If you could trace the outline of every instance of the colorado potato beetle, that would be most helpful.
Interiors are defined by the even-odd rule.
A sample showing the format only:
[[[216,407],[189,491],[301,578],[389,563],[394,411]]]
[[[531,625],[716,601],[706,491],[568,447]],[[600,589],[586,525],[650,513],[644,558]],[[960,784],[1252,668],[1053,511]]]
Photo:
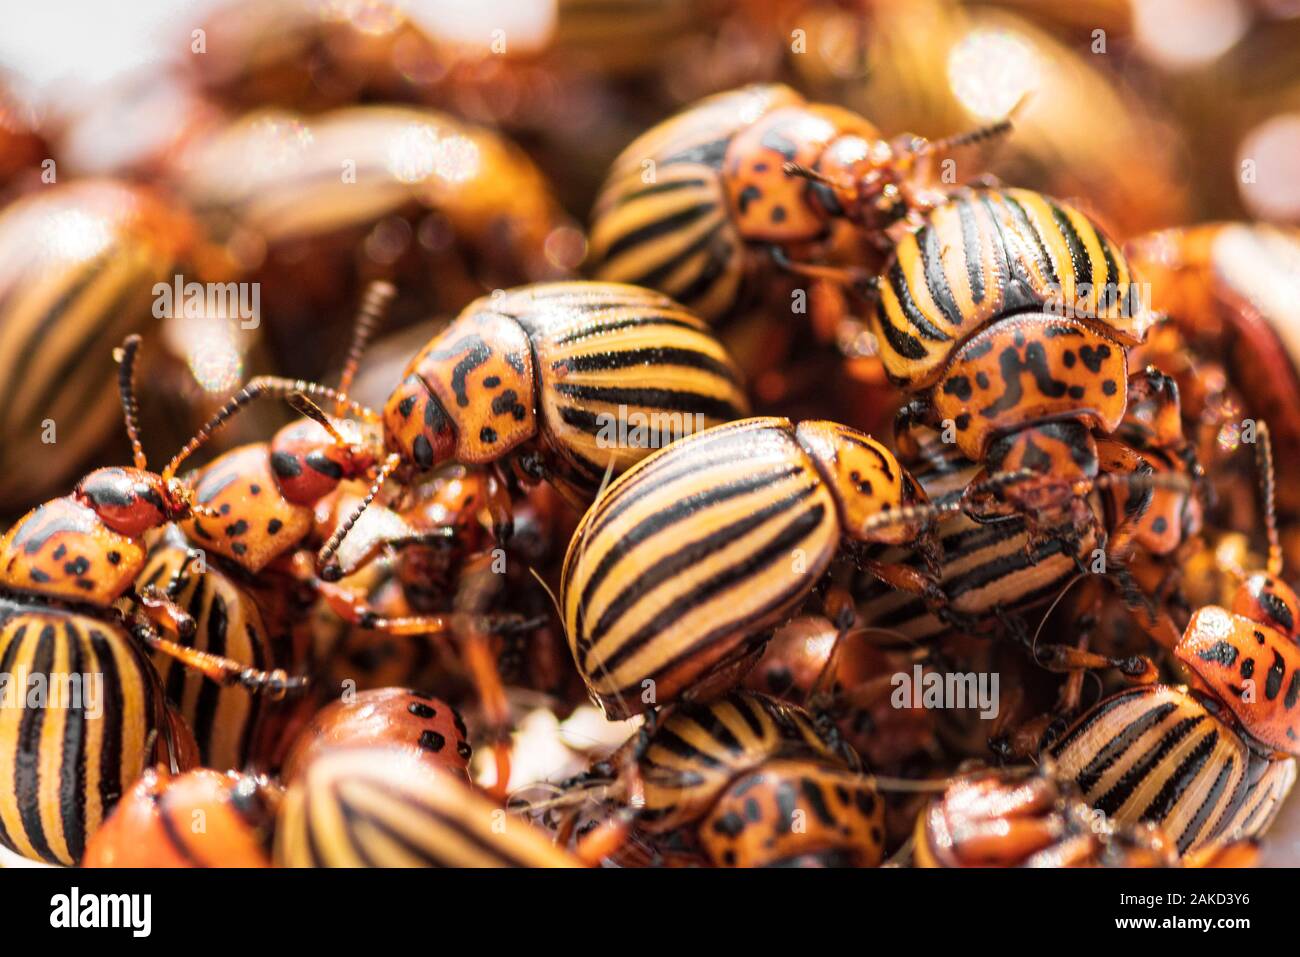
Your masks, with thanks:
[[[383,688],[357,692],[354,697],[335,701],[323,708],[298,735],[282,767],[282,778],[290,783],[321,753],[329,750],[378,743],[413,755],[433,766],[449,770],[468,779],[468,763],[472,753],[464,720],[456,709],[445,702],[413,690],[402,688]]]
[[[706,430],[658,451],[611,484],[587,512],[572,541],[563,569],[560,603],[570,648],[591,696],[611,718],[624,718],[686,695],[706,696],[735,685],[760,655],[773,626],[789,618],[814,589],[837,554],[845,551],[880,580],[942,605],[945,599],[929,572],[869,557],[862,545],[897,545],[926,540],[932,521],[957,506],[931,504],[921,486],[884,445],[858,431],[832,422],[753,418]]]
[[[154,543],[139,579],[142,586],[154,588],[188,609],[198,628],[180,639],[186,646],[248,662],[257,668],[306,672],[308,648],[305,615],[315,597],[311,577],[293,568],[293,554],[313,541],[316,506],[345,480],[374,471],[378,433],[326,415],[307,395],[334,399],[336,415],[346,411],[376,417],[334,390],[301,381],[260,376],[231,398],[222,413],[228,419],[260,396],[287,396],[306,417],[282,428],[270,441],[239,446],[202,467],[189,480],[200,511],[185,516]],[[273,747],[273,730],[262,702],[243,687],[222,688],[160,657],[155,660],[169,697],[195,729],[205,764],[220,769],[243,769],[257,750]],[[363,300],[342,388],[350,383],[359,354],[394,290],[388,284],[374,283]]]
[[[733,363],[702,321],[661,294],[617,283],[538,283],[477,300],[413,359],[384,407],[384,439],[388,455],[380,479],[401,467],[418,475],[450,460],[468,464],[510,464],[525,480],[548,480],[580,510],[611,472],[617,475],[671,439],[747,415],[748,403]],[[359,513],[348,519],[319,555],[321,574],[328,578],[339,573],[331,558]]]
[[[1160,685],[1121,692],[1095,705],[1049,747],[1061,773],[1076,782],[1090,804],[1121,822],[1152,821],[1163,825],[1181,854],[1202,853],[1258,834],[1267,828],[1297,778],[1295,756],[1300,754],[1300,649],[1295,622],[1300,600],[1281,577],[1282,553],[1273,519],[1273,465],[1267,425],[1260,423],[1259,452],[1269,549],[1267,571],[1244,578],[1230,610],[1213,604],[1196,610],[1173,653],[1195,678],[1192,690]]]
[[[323,326],[339,328],[349,319],[339,304],[351,302],[364,282],[385,278],[404,289],[395,319],[398,324],[459,308],[487,289],[568,276],[573,265],[564,258],[565,238],[577,235],[539,170],[519,148],[494,131],[436,111],[411,107],[365,105],[309,116],[277,111],[257,111],[197,139],[174,164],[175,188],[209,230],[260,284],[262,312],[277,318],[268,328],[283,372],[316,378],[336,356],[319,354],[316,332]]]
[[[1100,228],[1076,209],[1031,191],[1004,189],[960,192],[928,213],[919,229],[901,237],[876,286],[879,300],[870,320],[887,376],[914,397],[901,415],[941,428],[967,457],[994,473],[1022,470],[1027,477],[1004,487],[994,501],[967,505],[975,517],[1008,512],[1060,514],[1080,499],[1071,483],[1095,480],[1100,468],[1094,430],[1106,435],[1118,429],[1127,407],[1127,348],[1143,340],[1153,317],[1125,257]]]
[[[703,704],[695,702],[673,706],[658,723],[600,766],[614,769],[616,788],[635,788],[644,800],[634,807],[633,831],[659,838],[679,831],[714,866],[876,866],[884,855],[884,806],[871,779],[860,772],[858,757],[803,710],[764,695],[737,691]]]
[[[326,750],[304,765],[289,786],[278,812],[273,855],[276,865],[295,867],[581,867],[580,859],[555,846],[545,832],[509,814],[471,788],[460,775],[431,766],[415,754],[378,746]]]
[[[202,509],[192,490],[173,477],[183,459],[212,433],[211,423],[159,473],[149,472],[138,434],[133,379],[139,336],[131,336],[119,352],[119,381],[128,434],[135,453],[134,468],[102,467],[83,478],[71,495],[49,501],[22,517],[0,540],[0,665],[5,673],[38,676],[64,690],[34,706],[4,709],[0,717],[0,843],[27,857],[70,865],[80,858],[86,841],[147,765],[159,735],[172,736],[161,685],[147,654],[151,650],[173,656],[221,685],[236,684],[282,696],[296,685],[283,671],[262,671],[216,655],[187,649],[170,638],[192,632],[194,621],[157,590],[135,587],[146,557],[144,534]],[[102,676],[97,685],[64,701],[87,676]],[[123,614],[116,603],[129,598],[130,609]]]
[[[658,288],[711,321],[721,318],[749,300],[760,284],[764,258],[792,273],[805,273],[816,279],[854,274],[820,265],[836,259],[861,266],[886,227],[941,197],[926,184],[928,160],[943,145],[908,136],[888,143],[868,120],[842,107],[808,102],[787,86],[767,83],[710,96],[655,127],[630,144],[617,159],[594,207],[588,265],[595,278]],[[836,228],[852,225],[847,237]]]

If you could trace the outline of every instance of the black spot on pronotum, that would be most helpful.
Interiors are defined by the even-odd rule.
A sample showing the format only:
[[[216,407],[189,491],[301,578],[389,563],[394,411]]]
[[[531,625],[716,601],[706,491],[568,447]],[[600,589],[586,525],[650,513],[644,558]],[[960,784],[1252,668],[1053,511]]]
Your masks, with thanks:
[[[972,390],[968,379],[964,376],[953,376],[946,380],[943,386],[943,390],[945,394],[952,395],[959,399],[964,401],[969,399],[972,395]]]
[[[1199,652],[1198,657],[1207,662],[1216,663],[1229,667],[1234,666],[1237,656],[1237,649],[1227,642],[1219,641],[1209,648]]]
[[[416,464],[423,468],[432,468],[434,459],[433,449],[428,439],[422,434],[414,439],[413,448],[413,457]]]
[[[445,740],[444,736],[437,732],[432,730],[425,730],[420,735],[418,743],[420,748],[436,753],[441,751],[445,744]]]
[[[740,835],[746,827],[744,819],[734,812],[729,812],[714,822],[713,829],[718,833],[727,837],[734,838]]]
[[[436,717],[436,710],[432,707],[423,703],[417,702],[409,705],[408,708],[409,713],[423,719],[430,719]]]
[[[282,452],[272,452],[270,462],[273,471],[279,478],[293,478],[301,475],[301,466],[297,458],[290,454]]]

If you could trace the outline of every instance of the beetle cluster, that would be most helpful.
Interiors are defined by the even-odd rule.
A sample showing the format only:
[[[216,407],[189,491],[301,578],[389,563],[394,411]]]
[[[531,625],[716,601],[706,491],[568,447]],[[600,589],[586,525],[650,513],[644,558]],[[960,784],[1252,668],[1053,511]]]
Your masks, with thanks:
[[[292,55],[250,56],[256,44],[227,21],[248,62],[222,52],[191,80],[197,120],[163,151],[136,151],[114,179],[84,180],[19,197],[0,216],[0,507],[8,513],[0,552],[0,846],[32,861],[85,866],[1197,866],[1248,863],[1295,782],[1300,736],[1300,601],[1284,574],[1296,561],[1300,485],[1276,480],[1300,454],[1300,358],[1286,291],[1300,274],[1300,233],[1233,222],[1117,239],[1087,203],[949,170],[1016,132],[1016,114],[941,139],[885,134],[859,112],[770,81],[712,94],[653,122],[608,162],[584,239],[539,167],[503,133],[454,115],[492,83],[460,63],[416,94],[418,71],[377,68],[395,55],[438,59],[408,22],[389,41],[339,45],[341,27],[286,13],[285,37],[321,51],[311,92],[296,82]],[[153,413],[171,378],[136,394],[140,357],[168,348],[139,311],[154,283],[178,270],[269,290],[258,317],[282,373],[172,397],[179,414]],[[554,723],[600,718],[607,745],[540,743],[523,725],[538,711]],[[187,433],[161,472],[151,470],[143,413]],[[131,465],[105,464],[106,394],[115,382]],[[98,238],[53,261],[36,254],[72,223]],[[561,19],[579,37],[612,6],[596,1]],[[377,329],[432,313],[443,318],[376,343]],[[682,30],[680,4],[663,3],[655,29]],[[357,302],[350,332],[335,319]]]

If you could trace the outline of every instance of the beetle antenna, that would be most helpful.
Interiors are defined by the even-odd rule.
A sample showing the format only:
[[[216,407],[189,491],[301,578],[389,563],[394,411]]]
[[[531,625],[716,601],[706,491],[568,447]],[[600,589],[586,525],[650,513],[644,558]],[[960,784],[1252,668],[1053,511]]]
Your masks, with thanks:
[[[1017,101],[1002,119],[958,134],[926,142],[920,151],[927,152],[942,152],[977,144],[1007,135],[1013,131],[1015,118],[1021,111],[1030,98],[1030,92],[1026,91]]]
[[[358,504],[353,511],[339,526],[318,554],[316,562],[319,576],[325,581],[330,582],[338,581],[343,575],[342,567],[335,561],[335,556],[341,543],[378,494],[391,475],[401,465],[401,456],[395,453],[388,456],[364,498]]]
[[[250,380],[245,387],[235,394],[204,424],[168,464],[163,473],[164,478],[170,479],[185,460],[211,438],[213,434],[238,412],[260,398],[269,396],[286,398],[294,392],[334,400],[342,399],[347,410],[367,422],[379,422],[379,415],[368,407],[341,396],[337,390],[312,382],[273,376],[260,376]]]
[[[336,444],[341,447],[347,446],[347,441],[335,427],[321,408],[303,393],[299,392],[292,392],[286,398],[287,403],[299,413],[320,425],[330,436]]]
[[[1276,477],[1270,431],[1265,421],[1259,420],[1257,424],[1256,458],[1259,486],[1264,512],[1264,521],[1268,546],[1267,572],[1273,576],[1280,576],[1283,568],[1283,554],[1277,524],[1275,499]]]
[[[139,469],[147,469],[147,458],[142,445],[138,420],[138,404],[134,384],[137,355],[142,342],[141,335],[133,334],[127,337],[119,348],[114,351],[114,357],[118,364],[118,385],[127,433],[131,444],[135,467]]]
[[[342,416],[346,403],[346,397],[354,381],[361,357],[375,330],[384,319],[396,292],[395,286],[388,281],[376,280],[368,285],[363,296],[354,325],[353,335],[338,387],[338,396],[335,401],[335,417]]]

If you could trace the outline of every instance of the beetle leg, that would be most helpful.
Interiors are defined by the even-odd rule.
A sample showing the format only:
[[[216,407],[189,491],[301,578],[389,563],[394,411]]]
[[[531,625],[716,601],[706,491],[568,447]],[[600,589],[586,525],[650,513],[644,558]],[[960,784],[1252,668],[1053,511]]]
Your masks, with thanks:
[[[140,589],[132,596],[141,612],[154,626],[168,633],[176,634],[184,638],[190,637],[195,633],[197,626],[195,620],[173,600],[170,583],[166,594],[153,585],[147,585]]]
[[[289,675],[282,669],[266,671],[249,667],[235,660],[179,644],[159,636],[152,624],[142,615],[133,624],[133,633],[151,649],[167,655],[222,686],[241,686],[252,692],[265,693],[272,700],[280,700],[289,693],[302,691],[310,685],[310,678]]]

